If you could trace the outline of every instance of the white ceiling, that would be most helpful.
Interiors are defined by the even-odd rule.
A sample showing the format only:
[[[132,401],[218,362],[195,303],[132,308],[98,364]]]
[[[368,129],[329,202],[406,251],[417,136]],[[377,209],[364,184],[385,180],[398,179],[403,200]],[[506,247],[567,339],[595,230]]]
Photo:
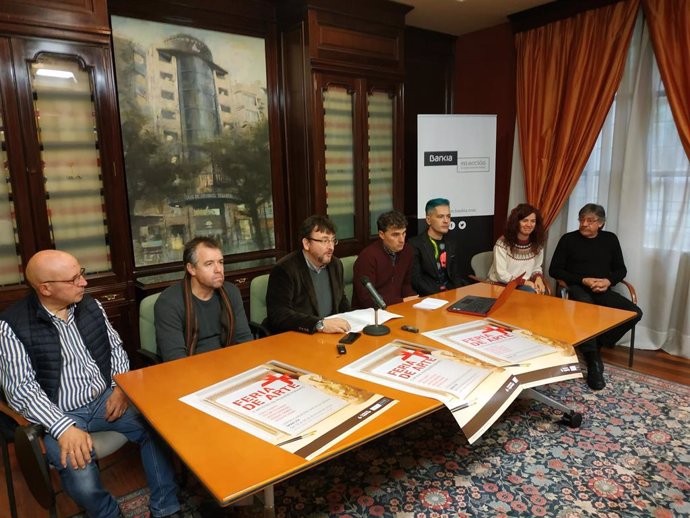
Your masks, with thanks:
[[[435,31],[453,35],[461,35],[508,22],[507,15],[515,13],[537,6],[548,3],[552,0],[398,0],[396,1],[415,7],[406,16],[406,25]]]

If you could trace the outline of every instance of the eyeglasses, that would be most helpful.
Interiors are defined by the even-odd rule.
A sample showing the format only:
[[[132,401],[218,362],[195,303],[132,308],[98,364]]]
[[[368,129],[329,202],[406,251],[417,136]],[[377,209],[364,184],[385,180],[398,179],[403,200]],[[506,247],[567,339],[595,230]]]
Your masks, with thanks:
[[[45,283],[58,283],[56,282],[65,283],[70,283],[76,286],[84,276],[86,269],[82,267],[77,275],[71,279],[65,280],[47,280],[42,282]]]
[[[599,218],[585,218],[581,217],[577,219],[580,223],[584,223],[588,225],[590,225],[599,221]]]
[[[338,244],[338,240],[334,238],[332,239],[324,238],[326,239],[319,239],[308,237],[307,238],[308,240],[320,243],[324,245],[333,244],[334,246]]]

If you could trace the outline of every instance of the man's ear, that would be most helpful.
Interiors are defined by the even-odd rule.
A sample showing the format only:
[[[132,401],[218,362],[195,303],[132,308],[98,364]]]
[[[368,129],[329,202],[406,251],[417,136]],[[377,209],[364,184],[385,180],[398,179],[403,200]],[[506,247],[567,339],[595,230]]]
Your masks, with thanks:
[[[186,271],[190,276],[194,276],[195,274],[193,265],[190,263],[186,263],[185,266]]]
[[[302,238],[302,241],[303,249],[308,251],[309,250],[309,246],[310,244],[309,239],[305,238]]]
[[[36,288],[36,290],[40,295],[44,297],[48,297],[52,295],[52,290],[50,286],[50,284],[44,283],[40,283]]]

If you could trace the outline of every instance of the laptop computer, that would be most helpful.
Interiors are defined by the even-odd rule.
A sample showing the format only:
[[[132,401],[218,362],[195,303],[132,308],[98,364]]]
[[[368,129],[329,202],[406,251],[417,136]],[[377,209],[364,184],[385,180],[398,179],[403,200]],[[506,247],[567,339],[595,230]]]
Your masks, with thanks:
[[[487,316],[492,312],[499,308],[507,299],[510,295],[522,282],[524,273],[509,282],[501,293],[498,298],[484,297],[469,295],[464,297],[448,307],[448,311],[478,316]]]

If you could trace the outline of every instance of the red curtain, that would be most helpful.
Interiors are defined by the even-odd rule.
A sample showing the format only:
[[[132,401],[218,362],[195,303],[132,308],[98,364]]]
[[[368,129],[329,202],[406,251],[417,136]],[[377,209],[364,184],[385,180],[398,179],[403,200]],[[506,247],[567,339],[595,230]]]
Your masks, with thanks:
[[[678,132],[686,154],[690,159],[690,0],[643,0],[643,7],[660,73]]]
[[[625,0],[604,7],[587,11],[566,19],[516,35],[517,59],[517,109],[518,131],[524,169],[527,202],[540,208],[547,229],[554,220],[571,193],[589,157],[613,100],[623,72],[627,50],[632,34],[640,0]]]

